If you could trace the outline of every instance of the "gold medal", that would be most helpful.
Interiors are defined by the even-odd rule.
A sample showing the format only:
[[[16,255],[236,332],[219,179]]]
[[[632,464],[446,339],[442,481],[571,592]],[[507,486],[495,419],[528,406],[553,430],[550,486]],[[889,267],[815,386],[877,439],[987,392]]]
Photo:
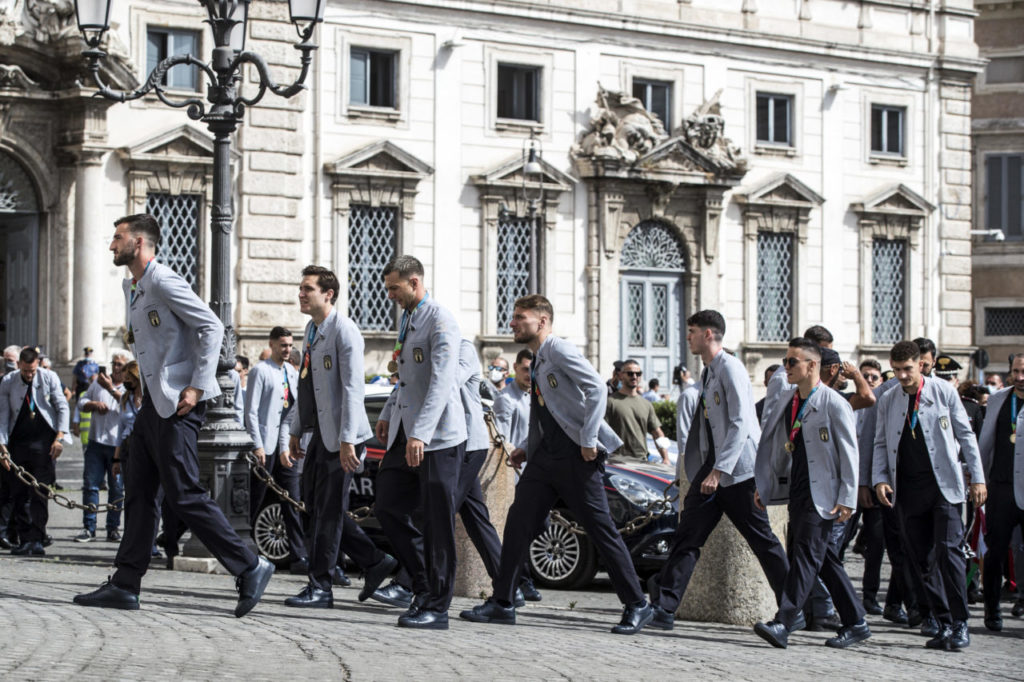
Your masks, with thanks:
[[[1010,438],[1010,442],[1011,444],[1015,444],[1016,440],[1016,435],[1015,433],[1011,433]]]
[[[289,406],[289,402],[288,400],[284,400],[283,403],[283,408],[287,409]]]
[[[307,377],[308,373],[308,367],[303,367],[300,376],[301,379],[305,379]]]
[[[537,395],[538,401],[540,406],[545,406],[545,401],[542,395],[538,391]]]
[[[388,362],[387,368],[389,373],[394,373],[398,371],[398,364],[394,359]]]
[[[705,407],[703,412],[705,420],[709,418],[708,409]]]
[[[787,441],[784,446],[786,451],[791,453],[795,451],[795,445],[793,441]]]

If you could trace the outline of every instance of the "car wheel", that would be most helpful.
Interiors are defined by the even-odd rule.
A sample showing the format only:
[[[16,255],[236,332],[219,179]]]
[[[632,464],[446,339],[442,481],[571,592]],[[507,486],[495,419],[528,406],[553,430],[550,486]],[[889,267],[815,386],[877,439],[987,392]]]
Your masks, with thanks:
[[[285,526],[280,502],[273,502],[263,507],[257,516],[253,525],[253,536],[258,552],[272,562],[276,564],[284,564],[290,555],[290,546]]]
[[[529,548],[529,562],[531,570],[537,582],[544,587],[559,589],[574,589],[590,583],[597,571],[597,562],[594,548],[585,535],[578,535],[572,532],[569,526],[561,522],[551,521],[543,532],[534,539]],[[558,510],[566,518],[572,520],[566,510]]]

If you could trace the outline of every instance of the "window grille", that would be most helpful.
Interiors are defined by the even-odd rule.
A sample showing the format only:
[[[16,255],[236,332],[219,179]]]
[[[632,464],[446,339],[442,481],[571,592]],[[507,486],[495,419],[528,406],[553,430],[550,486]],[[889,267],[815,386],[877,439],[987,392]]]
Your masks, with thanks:
[[[201,195],[191,194],[174,195],[162,193],[148,193],[146,203],[146,211],[155,217],[161,229],[161,240],[157,252],[158,259],[183,278],[198,294],[199,242]]]
[[[985,307],[985,336],[1024,336],[1024,307]]]
[[[879,344],[889,344],[898,342],[904,337],[905,323],[905,299],[906,242],[902,240],[873,239],[872,273],[872,334],[873,342]]]
[[[499,219],[497,241],[497,329],[499,334],[510,334],[514,303],[518,298],[527,294],[530,268],[530,249],[531,219],[513,216],[507,216]]]
[[[621,267],[627,269],[685,270],[685,259],[678,242],[667,227],[656,222],[642,222],[629,232],[622,248]]]
[[[644,284],[631,282],[628,284],[627,303],[629,326],[629,347],[645,347],[645,322],[644,299]]]
[[[383,283],[383,269],[395,255],[397,240],[397,209],[391,206],[351,205],[349,216],[348,299],[349,317],[363,330],[387,331],[394,329],[395,321],[392,304],[385,294]]]
[[[793,284],[792,280],[793,266],[793,235],[784,233],[759,232],[757,242],[757,328],[758,340],[765,342],[787,342],[791,335],[793,316]]]

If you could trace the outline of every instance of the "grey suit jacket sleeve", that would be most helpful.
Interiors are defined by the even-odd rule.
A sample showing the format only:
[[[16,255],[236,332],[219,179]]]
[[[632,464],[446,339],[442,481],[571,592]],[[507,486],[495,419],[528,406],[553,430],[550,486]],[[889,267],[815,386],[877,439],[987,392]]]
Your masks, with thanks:
[[[510,435],[513,409],[512,403],[505,391],[501,391],[495,399],[492,408],[492,412],[496,429],[503,436],[507,439]]]
[[[251,371],[245,396],[244,413],[244,426],[254,445],[254,449],[266,449],[263,442],[260,428],[259,409],[265,384],[263,371]]]
[[[598,433],[606,412],[607,394],[606,386],[589,362],[579,352],[569,353],[561,352],[560,344],[554,344],[552,348],[551,361],[559,366],[584,393],[584,421],[578,438],[581,448],[598,448]]]
[[[390,422],[397,398],[397,390],[392,390],[387,399],[383,407],[379,416],[379,421]]]
[[[876,415],[870,484],[872,488],[882,482],[892,486],[893,482],[889,464],[888,445],[886,435],[888,411],[892,409],[892,403],[891,394],[887,392],[876,404],[875,409]]]
[[[216,383],[216,371],[224,330],[223,325],[207,304],[203,302],[187,284],[183,278],[169,277],[160,280],[160,285],[154,288],[158,295],[173,312],[197,335],[198,341],[196,364],[190,384],[193,388]]]
[[[279,431],[279,445],[278,454],[288,451],[288,437],[295,425],[299,423],[297,415],[298,411],[293,399],[293,403],[281,424]]]
[[[8,441],[9,433],[12,426],[10,422],[10,395],[11,380],[4,381],[0,380],[0,444],[6,445]],[[13,375],[13,372],[7,376]]]
[[[474,375],[479,375],[480,371],[476,357],[475,349],[472,343],[465,339],[461,339],[459,348],[460,348],[458,367],[458,383],[460,387],[465,385],[472,379]]]
[[[57,419],[56,430],[68,436],[69,428],[70,408],[63,392],[59,378],[57,374],[51,371],[49,374],[49,385],[50,399],[57,412]]]
[[[743,416],[753,412],[754,408],[749,395],[747,391],[739,391],[738,386],[744,386],[749,379],[745,376],[736,376],[736,368],[728,363],[723,365],[725,377],[722,383],[726,396],[728,408],[728,422],[725,441],[719,446],[714,468],[718,471],[731,474],[735,469],[750,435],[748,427]]]
[[[977,440],[964,407],[955,389],[950,388],[949,390],[944,390],[943,394],[949,411],[954,434],[961,447],[961,457],[964,462],[971,477],[971,483],[985,483],[985,476],[982,465]]]
[[[871,407],[858,411],[857,416],[860,422],[858,445],[859,455],[859,485],[871,487],[872,477],[872,468],[875,444],[875,436],[878,412],[877,411],[879,395],[876,390],[876,404]]]
[[[459,358],[461,350],[461,338],[456,327],[449,326],[442,316],[436,320],[431,336],[431,376],[423,403],[415,421],[407,434],[408,438],[415,438],[425,443],[429,443],[435,434],[440,419],[446,407],[453,388],[452,382],[456,382],[455,389],[459,387]]]
[[[360,426],[365,418],[364,396],[365,390],[364,359],[364,341],[354,323],[346,321],[339,331],[336,343],[336,358],[345,360],[339,363],[340,379],[342,395],[336,397],[342,405],[342,422],[339,426],[339,443],[358,444],[360,440]]]
[[[685,451],[685,445],[690,429],[699,401],[699,393],[696,391],[684,389],[679,397],[677,405],[676,437],[679,456],[680,461]]]
[[[859,455],[854,412],[846,399],[837,394],[831,401],[835,412],[834,418],[830,420],[837,453],[839,454],[839,487],[837,503],[852,509],[857,509],[857,494],[859,471]]]

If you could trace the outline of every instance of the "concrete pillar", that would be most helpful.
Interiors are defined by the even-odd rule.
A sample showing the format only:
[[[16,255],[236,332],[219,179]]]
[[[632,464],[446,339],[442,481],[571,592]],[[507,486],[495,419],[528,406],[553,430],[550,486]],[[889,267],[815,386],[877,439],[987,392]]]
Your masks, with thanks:
[[[509,507],[513,501],[515,486],[515,474],[511,467],[506,466],[504,452],[492,447],[479,475],[484,498],[490,514],[491,521],[502,538]],[[456,518],[457,568],[455,586],[455,595],[476,599],[490,596],[492,591],[491,581],[475,547],[466,532],[458,516]]]
[[[107,249],[113,230],[104,211],[102,154],[98,152],[81,152],[76,165],[75,192],[73,281],[71,308],[73,317],[72,332],[72,357],[77,357],[86,345],[96,349],[95,356],[100,363],[106,361],[102,325],[103,319],[100,300],[109,293],[104,291],[104,273],[110,268],[111,256]]]

